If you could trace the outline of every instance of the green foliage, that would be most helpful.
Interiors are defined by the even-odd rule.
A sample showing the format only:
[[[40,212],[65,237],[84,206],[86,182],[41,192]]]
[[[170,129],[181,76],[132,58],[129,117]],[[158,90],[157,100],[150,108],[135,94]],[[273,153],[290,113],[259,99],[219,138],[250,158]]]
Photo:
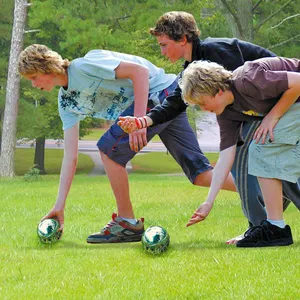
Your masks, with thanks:
[[[41,180],[40,171],[38,168],[35,167],[31,168],[26,174],[25,173],[23,177],[25,181],[30,182],[37,181]]]
[[[287,0],[282,0],[272,1],[268,0],[259,6],[256,13],[254,26],[258,26],[258,24],[270,16],[275,15],[256,31],[255,42],[256,42],[266,46],[277,54],[277,55],[289,57],[296,57],[300,58],[300,54],[299,50],[300,44],[300,38],[299,34],[300,30],[300,15],[296,16],[299,12],[300,2],[299,0],[291,1],[288,6],[283,7]],[[294,39],[297,35],[299,38]]]
[[[17,134],[17,138],[24,138],[33,139],[38,136],[42,136],[42,132],[47,128],[48,124],[43,112],[40,106],[36,106],[22,99],[19,104],[18,121],[17,125],[18,127]]]
[[[271,50],[277,54],[277,55],[289,57],[300,57],[299,46],[300,48],[300,16],[299,14],[300,0],[282,0],[244,1],[250,9],[245,11],[240,0],[215,0],[214,2],[221,5],[215,9],[223,12],[226,15],[231,27],[236,28],[242,28],[243,35],[249,37],[248,41],[253,42]],[[227,3],[228,7],[224,7],[225,2]],[[235,18],[232,17],[232,11],[235,15]],[[248,22],[244,20],[250,20]]]
[[[156,1],[152,0],[148,1],[139,1],[135,0],[121,1],[101,1],[98,3],[86,0],[73,0],[70,6],[68,1],[48,0],[49,1],[36,0],[34,6],[29,11],[29,24],[31,28],[42,30],[35,34],[35,39],[46,44],[70,59],[82,56],[90,49],[99,48],[138,55],[145,57],[160,67],[164,67],[169,72],[178,73],[182,68],[180,63],[173,65],[165,60],[161,57],[159,48],[154,38],[148,33],[149,28],[154,26],[157,19],[165,12],[169,10],[182,10],[190,12],[194,14],[204,32],[203,37],[210,35],[217,35],[217,31],[226,28],[224,18],[216,12],[211,12],[203,17],[201,17],[202,10],[210,9],[212,6],[209,1]]]

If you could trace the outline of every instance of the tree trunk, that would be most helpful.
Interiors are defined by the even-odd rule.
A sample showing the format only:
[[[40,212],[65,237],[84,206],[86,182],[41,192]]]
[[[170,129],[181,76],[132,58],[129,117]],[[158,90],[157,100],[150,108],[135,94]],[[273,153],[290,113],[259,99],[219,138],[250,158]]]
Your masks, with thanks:
[[[16,129],[18,106],[19,92],[20,78],[18,72],[18,58],[23,46],[23,39],[28,5],[26,0],[15,0],[14,19],[12,34],[8,73],[6,92],[6,103],[4,113],[1,148],[0,165],[0,176],[7,177],[14,177],[14,158],[16,135]]]
[[[216,3],[223,8],[225,17],[227,20],[231,29],[233,36],[240,39],[250,42],[253,42],[253,20],[252,5],[252,1],[246,0],[236,0],[232,1],[224,0],[216,0]]]
[[[40,170],[40,174],[46,174],[45,167],[44,168],[45,154],[45,135],[44,137],[40,137],[36,139],[35,153],[34,162],[34,167]]]

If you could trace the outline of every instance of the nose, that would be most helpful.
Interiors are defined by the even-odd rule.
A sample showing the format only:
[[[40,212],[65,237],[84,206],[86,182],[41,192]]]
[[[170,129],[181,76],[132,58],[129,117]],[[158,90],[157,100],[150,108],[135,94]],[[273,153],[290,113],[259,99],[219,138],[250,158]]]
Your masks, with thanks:
[[[163,48],[161,48],[161,55],[164,56],[166,55],[166,50]]]
[[[34,83],[36,82],[32,80],[32,87],[37,87],[36,83]]]

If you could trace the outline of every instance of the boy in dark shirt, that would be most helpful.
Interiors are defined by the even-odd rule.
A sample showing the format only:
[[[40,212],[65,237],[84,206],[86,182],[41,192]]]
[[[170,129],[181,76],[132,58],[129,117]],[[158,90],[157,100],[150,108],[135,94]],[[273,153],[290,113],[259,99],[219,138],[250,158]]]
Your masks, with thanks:
[[[182,95],[187,103],[199,105],[202,110],[210,111],[217,114],[221,137],[220,156],[215,168],[214,175],[207,199],[195,212],[187,225],[187,227],[205,219],[212,208],[215,199],[224,180],[230,171],[234,160],[237,145],[240,141],[240,128],[245,120],[252,122],[256,119],[263,119],[255,133],[249,149],[249,174],[257,176],[264,199],[267,213],[267,220],[263,220],[260,225],[249,229],[242,240],[237,242],[237,247],[257,247],[289,245],[293,243],[290,227],[286,225],[283,219],[282,190],[282,180],[296,183],[300,175],[300,59],[276,58],[265,58],[250,62],[232,72],[228,71],[218,64],[205,61],[194,62],[185,70],[179,84],[182,90]],[[300,208],[299,201],[294,203]],[[300,193],[296,199],[300,200]]]
[[[155,27],[150,30],[150,33],[157,38],[157,41],[160,46],[162,55],[166,56],[171,62],[175,62],[181,58],[185,59],[184,69],[193,61],[198,60],[208,60],[221,64],[228,70],[232,71],[245,63],[245,61],[252,61],[264,57],[271,57],[276,55],[268,50],[254,44],[232,38],[207,38],[203,40],[199,39],[200,33],[195,20],[191,14],[184,12],[177,12],[175,11],[166,13],[159,18]],[[256,177],[248,174],[248,147],[252,140],[253,135],[260,122],[259,120],[252,122],[245,120],[242,127],[242,135],[244,140],[244,144],[237,148],[235,162],[231,171],[235,179],[235,183],[241,199],[243,212],[251,225],[259,225],[262,220],[266,219],[266,214],[262,197],[258,182]],[[167,97],[161,106],[156,106],[148,115],[145,120],[149,120],[147,126],[160,124],[172,119],[186,109],[187,105],[182,100],[180,87],[177,88],[174,93]],[[299,185],[284,181],[283,184],[284,197],[283,198],[284,208],[286,208],[290,201],[295,199],[299,190]],[[227,241],[227,243],[235,243],[239,237]]]

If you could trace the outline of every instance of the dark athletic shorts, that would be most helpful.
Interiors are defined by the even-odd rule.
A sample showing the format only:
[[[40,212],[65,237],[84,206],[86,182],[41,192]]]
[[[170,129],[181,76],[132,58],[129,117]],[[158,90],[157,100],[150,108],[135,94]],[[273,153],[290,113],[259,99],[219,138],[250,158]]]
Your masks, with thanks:
[[[184,112],[169,122],[152,127],[147,128],[147,140],[150,141],[154,135],[158,134],[171,155],[173,156],[191,182],[193,183],[197,175],[206,171],[212,169],[211,165],[200,149],[197,139],[188,121],[186,112]],[[106,154],[109,158],[124,167],[137,153],[130,149],[128,134],[123,131],[117,124],[118,119],[100,139],[97,144],[100,151]],[[159,97],[161,103],[167,95],[171,94],[177,85],[177,80],[173,84],[166,89],[160,92]],[[123,116],[133,116],[134,110],[134,103],[121,114]],[[148,100],[148,110],[154,107],[153,100]]]

